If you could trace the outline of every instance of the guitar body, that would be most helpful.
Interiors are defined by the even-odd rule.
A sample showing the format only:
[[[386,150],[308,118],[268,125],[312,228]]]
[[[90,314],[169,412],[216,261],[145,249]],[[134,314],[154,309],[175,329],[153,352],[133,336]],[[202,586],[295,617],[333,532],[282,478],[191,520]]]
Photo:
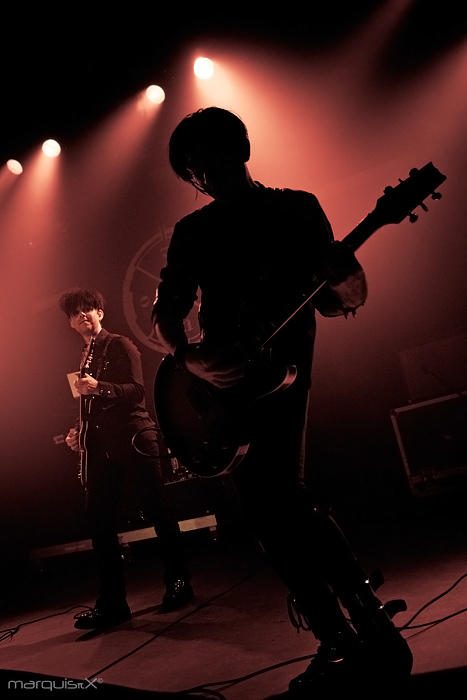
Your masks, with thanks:
[[[285,389],[292,384],[296,376],[296,368],[292,366],[273,375],[268,373],[269,382],[266,384],[266,373],[255,372],[255,381],[245,381],[231,389],[219,389],[189,372],[168,354],[162,361],[157,372],[154,386],[155,408],[160,428],[170,451],[184,467],[197,476],[212,477],[231,472],[241,461],[249,449],[249,427],[251,410],[257,401],[266,396]]]

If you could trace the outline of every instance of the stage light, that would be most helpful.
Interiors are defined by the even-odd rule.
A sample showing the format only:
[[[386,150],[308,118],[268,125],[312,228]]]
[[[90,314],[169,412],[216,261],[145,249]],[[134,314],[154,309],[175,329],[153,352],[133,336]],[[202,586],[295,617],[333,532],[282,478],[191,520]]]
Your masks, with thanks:
[[[195,60],[194,65],[194,72],[197,77],[204,80],[211,78],[214,72],[214,65],[212,61],[208,58],[204,57],[200,57]]]
[[[44,142],[42,146],[42,150],[45,155],[50,158],[54,158],[58,156],[61,152],[61,148],[58,142],[52,139],[49,139]]]
[[[152,103],[157,104],[161,104],[165,99],[165,93],[162,87],[155,85],[150,85],[146,90],[146,96]]]
[[[22,173],[23,172],[23,168],[20,162],[14,159],[9,159],[6,164],[7,167],[10,172],[16,175],[18,175]]]

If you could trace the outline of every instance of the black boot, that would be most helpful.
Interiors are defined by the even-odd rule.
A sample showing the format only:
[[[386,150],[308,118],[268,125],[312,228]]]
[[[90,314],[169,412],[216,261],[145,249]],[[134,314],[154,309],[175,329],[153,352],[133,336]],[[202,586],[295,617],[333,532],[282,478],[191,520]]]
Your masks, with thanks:
[[[312,692],[322,689],[336,689],[346,686],[349,681],[353,667],[353,661],[357,653],[358,641],[356,633],[348,623],[338,607],[329,616],[326,622],[322,616],[315,613],[313,617],[303,611],[309,606],[301,606],[294,596],[288,595],[288,610],[290,619],[297,632],[301,629],[311,631],[320,642],[317,652],[304,672],[291,680],[289,684],[289,694],[293,697],[311,697]]]
[[[74,627],[78,629],[90,630],[93,629],[103,629],[118,625],[132,618],[130,608],[126,602],[122,602],[118,604],[107,605],[103,605],[98,602],[93,609],[75,615],[75,622]]]
[[[322,641],[319,646],[316,654],[304,672],[292,679],[289,684],[289,693],[291,697],[304,698],[312,697],[312,693],[321,690],[328,690],[349,689],[355,679],[355,660],[358,643],[356,635],[350,630],[336,635],[333,640]]]
[[[347,539],[327,508],[315,507],[313,513],[323,546],[321,553],[321,570],[325,573],[325,577],[343,609],[348,611],[352,625],[358,636],[358,652],[353,661],[360,675],[368,676],[372,671],[380,679],[390,682],[404,682],[410,675],[413,663],[412,654],[406,641],[392,622],[392,617],[399,611],[406,609],[405,601],[391,601],[384,606],[374,593],[384,581],[380,571],[368,577],[353,552]]]
[[[348,610],[353,626],[357,632],[359,643],[359,664],[368,667],[376,678],[393,683],[403,682],[408,679],[411,673],[413,662],[412,654],[407,642],[391,620],[396,613],[406,609],[405,600],[390,601],[384,605],[376,596],[373,590],[371,576],[353,590],[340,593],[339,598],[343,606]],[[378,586],[383,582],[382,576],[379,574]]]
[[[188,576],[181,576],[166,580],[166,590],[159,610],[163,613],[167,613],[176,610],[190,602],[194,596],[194,593],[189,580]]]

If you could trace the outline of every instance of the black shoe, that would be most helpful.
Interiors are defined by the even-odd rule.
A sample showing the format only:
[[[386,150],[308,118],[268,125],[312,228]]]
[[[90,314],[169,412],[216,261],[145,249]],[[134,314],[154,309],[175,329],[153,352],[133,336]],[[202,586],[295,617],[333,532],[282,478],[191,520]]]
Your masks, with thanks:
[[[75,616],[75,628],[88,630],[93,629],[103,629],[117,625],[129,620],[132,616],[128,605],[126,604],[117,607],[103,608],[97,605],[91,610],[80,613]]]
[[[411,674],[413,663],[413,656],[408,644],[397,627],[392,623],[392,619],[397,613],[407,609],[405,601],[400,599],[388,601],[385,605],[377,598],[374,592],[383,582],[382,573],[376,572],[363,581],[352,591],[344,591],[341,597],[341,602],[348,612],[353,626],[357,633],[359,643],[356,656],[353,660],[353,664],[367,677],[372,673],[374,677],[387,684],[394,686],[405,684]]]
[[[305,698],[311,697],[313,692],[322,689],[336,689],[347,684],[349,679],[348,668],[348,663],[346,659],[337,653],[336,649],[321,644],[316,654],[304,672],[291,680],[289,684],[289,693],[290,697]]]
[[[189,602],[193,598],[194,594],[193,590],[188,580],[183,578],[178,578],[171,581],[166,584],[166,589],[160,608],[160,612],[171,612],[181,607]]]
[[[289,682],[289,696],[295,698],[310,698],[313,692],[321,689],[345,690],[347,695],[352,689],[358,690],[375,688],[379,686],[387,690],[397,690],[404,687],[410,676],[412,665],[412,655],[405,639],[396,631],[391,644],[387,643],[383,648],[373,640],[362,640],[357,638],[346,648],[331,647],[321,644],[316,655],[304,672]]]
[[[369,630],[365,636],[360,632],[359,637],[360,641],[358,655],[356,662],[369,675],[370,673],[384,683],[397,686],[405,684],[411,675],[413,663],[413,656],[408,644],[399,631],[391,623],[391,627],[381,630]]]

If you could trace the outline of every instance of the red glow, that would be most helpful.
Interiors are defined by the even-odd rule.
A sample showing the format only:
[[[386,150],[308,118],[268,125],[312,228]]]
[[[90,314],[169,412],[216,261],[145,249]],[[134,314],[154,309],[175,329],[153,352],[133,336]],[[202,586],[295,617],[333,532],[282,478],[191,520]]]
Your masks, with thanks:
[[[357,254],[369,281],[370,299],[354,320],[318,318],[319,328],[314,367],[313,434],[332,434],[325,448],[347,455],[348,444],[335,435],[336,423],[344,431],[357,422],[354,440],[366,441],[377,420],[389,425],[389,407],[398,390],[397,353],[407,345],[431,340],[441,327],[447,333],[465,317],[465,250],[464,227],[465,137],[467,52],[453,52],[415,77],[386,84],[378,71],[379,49],[397,28],[390,21],[397,16],[376,14],[356,37],[330,52],[313,50],[308,54],[244,44],[212,50],[216,67],[211,79],[193,80],[193,50],[173,74],[178,77],[163,110],[150,102],[144,91],[108,118],[63,159],[50,160],[38,152],[37,162],[26,161],[20,179],[2,169],[0,266],[11,317],[6,323],[16,351],[5,342],[2,364],[6,388],[17,376],[15,394],[3,409],[5,424],[11,423],[5,472],[12,479],[26,479],[35,470],[46,485],[53,484],[53,470],[40,472],[35,463],[46,463],[43,438],[64,430],[68,396],[63,385],[74,338],[69,339],[56,304],[57,292],[75,284],[103,285],[108,293],[116,330],[126,330],[118,314],[122,282],[136,253],[160,230],[164,232],[146,269],[139,268],[124,290],[148,325],[151,300],[169,234],[176,220],[206,203],[207,199],[176,179],[167,162],[168,134],[185,114],[212,104],[232,110],[246,122],[253,153],[249,165],[252,177],[270,186],[304,189],[316,193],[332,224],[337,239],[343,237],[373,206],[385,187],[430,160],[449,176],[440,202],[430,202],[417,223],[383,227]],[[24,446],[21,466],[15,472],[16,453]],[[150,383],[155,366],[149,357],[147,377]],[[36,410],[44,395],[48,397],[46,411]],[[384,8],[404,7],[402,2],[380,4]],[[284,230],[284,263],[287,259],[287,234]],[[139,279],[151,276],[147,288]],[[28,441],[21,439],[28,424]],[[383,418],[377,414],[384,402]]]

